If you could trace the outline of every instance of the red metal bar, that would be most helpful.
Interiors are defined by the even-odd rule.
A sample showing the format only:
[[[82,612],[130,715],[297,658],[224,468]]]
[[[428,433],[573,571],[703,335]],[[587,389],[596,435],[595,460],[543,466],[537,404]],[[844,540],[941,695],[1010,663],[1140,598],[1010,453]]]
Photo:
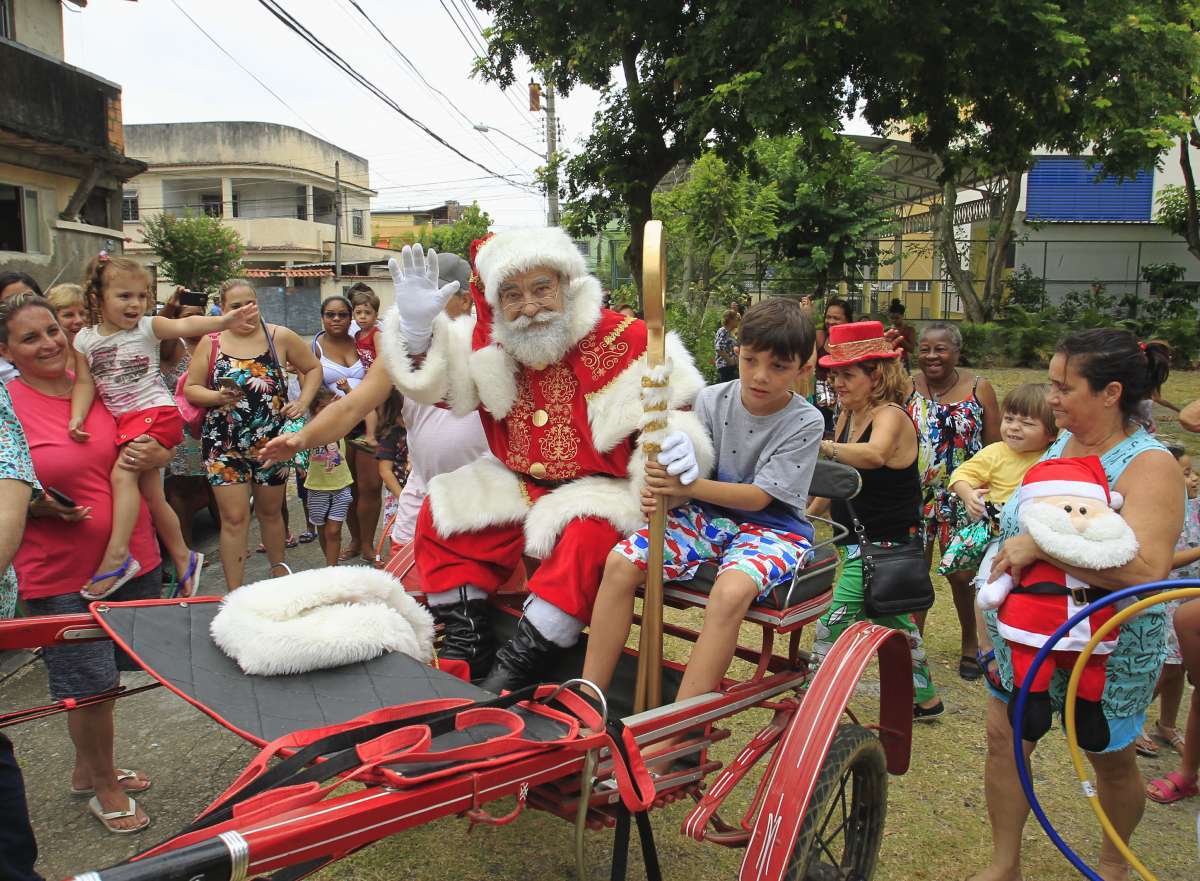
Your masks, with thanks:
[[[881,738],[888,757],[888,770],[895,775],[906,772],[910,754],[913,687],[908,639],[902,632],[863,622],[855,622],[837,640],[819,668],[768,767],[765,785],[767,794],[762,803],[740,871],[740,881],[782,881],[819,774],[846,707],[868,663],[879,658]]]
[[[51,645],[74,644],[78,642],[110,638],[99,626],[90,613],[74,615],[42,616],[0,620],[0,650],[33,649]]]

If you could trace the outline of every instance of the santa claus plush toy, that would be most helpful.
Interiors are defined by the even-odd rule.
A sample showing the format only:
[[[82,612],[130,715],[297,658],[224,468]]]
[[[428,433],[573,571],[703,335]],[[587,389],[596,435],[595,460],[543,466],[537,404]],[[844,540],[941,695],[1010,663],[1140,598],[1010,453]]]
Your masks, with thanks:
[[[1028,471],[1019,490],[1019,525],[1049,557],[1078,569],[1100,570],[1125,565],[1139,551],[1135,533],[1117,513],[1123,501],[1119,493],[1111,492],[1099,457],[1045,460]],[[977,602],[983,610],[998,609],[997,630],[1010,645],[1015,684],[1023,684],[1037,652],[1061,624],[1104,594],[1050,561],[1040,560],[1022,571],[1017,585],[1007,573],[980,589]],[[1036,742],[1051,726],[1050,681],[1056,669],[1070,672],[1094,632],[1116,612],[1109,606],[1081,621],[1060,640],[1031,683],[1021,737]],[[1099,642],[1084,668],[1077,693],[1076,730],[1081,747],[1097,753],[1108,747],[1109,731],[1100,703],[1104,687],[1107,655],[1114,649],[1118,636],[1116,629]],[[1015,708],[1015,699],[1008,704],[1010,720]]]

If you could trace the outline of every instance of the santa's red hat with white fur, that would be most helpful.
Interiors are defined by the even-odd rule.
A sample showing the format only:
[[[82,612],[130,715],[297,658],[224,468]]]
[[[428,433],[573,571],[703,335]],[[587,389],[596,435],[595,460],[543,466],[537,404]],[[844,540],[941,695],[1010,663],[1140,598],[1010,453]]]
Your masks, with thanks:
[[[1119,510],[1124,502],[1120,493],[1110,490],[1100,459],[1094,456],[1046,460],[1035,465],[1027,472],[1022,482],[1020,493],[1021,502],[1053,496],[1071,496],[1095,500],[1115,510]]]

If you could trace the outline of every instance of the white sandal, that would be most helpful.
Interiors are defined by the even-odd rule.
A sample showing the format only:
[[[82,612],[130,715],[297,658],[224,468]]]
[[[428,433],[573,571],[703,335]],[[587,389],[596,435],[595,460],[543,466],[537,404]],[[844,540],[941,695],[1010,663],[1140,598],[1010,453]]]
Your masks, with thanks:
[[[137,804],[133,796],[128,796],[128,809],[124,811],[104,811],[98,797],[93,796],[88,802],[89,810],[105,827],[112,834],[134,834],[146,829],[150,824],[150,819],[147,815],[144,822],[131,828],[118,828],[111,825],[112,821],[137,817]]]

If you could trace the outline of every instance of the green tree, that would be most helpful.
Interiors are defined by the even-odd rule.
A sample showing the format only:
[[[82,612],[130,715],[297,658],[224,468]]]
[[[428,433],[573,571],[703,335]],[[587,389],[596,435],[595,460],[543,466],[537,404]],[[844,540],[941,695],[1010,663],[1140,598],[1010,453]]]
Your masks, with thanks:
[[[713,286],[737,267],[747,249],[774,236],[779,200],[774,183],[756,180],[746,173],[733,170],[716,153],[703,153],[688,170],[682,181],[673,188],[654,194],[653,211],[664,223],[671,267],[669,278],[677,278],[676,293],[686,302],[688,319],[695,330],[701,326]]]
[[[1087,150],[1107,174],[1127,176],[1150,166],[1195,122],[1194,88],[1200,61],[1195,0],[982,0],[969,6],[919,0],[886,11],[882,3],[855,4],[846,27],[853,31],[849,76],[863,97],[865,118],[881,132],[900,122],[915,145],[940,158],[943,189],[938,228],[947,267],[971,320],[982,321],[995,313],[1003,292],[1004,257],[1020,195],[1020,179],[1036,151],[1060,151],[1079,156]],[[959,181],[969,178],[997,181],[992,193],[1000,205],[982,291],[958,265],[953,233]]]
[[[176,218],[165,212],[144,220],[141,229],[145,242],[157,257],[159,276],[167,281],[194,291],[212,291],[228,278],[235,277],[240,272],[244,249],[241,238],[235,230],[222,224],[218,218],[199,213]]]
[[[851,278],[855,267],[878,259],[877,240],[892,233],[897,222],[895,211],[882,200],[888,185],[879,172],[889,155],[872,155],[845,138],[810,138],[802,134],[757,140],[749,150],[758,179],[771,182],[778,193],[779,207],[775,233],[765,249],[771,260],[787,262],[792,277],[809,285],[816,296],[824,294],[831,280]]]
[[[830,1],[778,4],[733,0],[619,0],[583,7],[568,0],[475,0],[476,5],[494,16],[488,36],[488,56],[478,67],[483,76],[507,86],[514,82],[516,58],[523,55],[565,95],[578,83],[601,91],[601,106],[581,149],[566,162],[567,222],[576,233],[593,233],[612,219],[626,217],[632,234],[626,260],[640,284],[642,231],[652,211],[652,194],[662,178],[681,162],[693,162],[707,149],[715,149],[728,161],[740,161],[741,151],[759,135],[836,128],[838,119],[855,111],[842,49],[844,22],[840,5]]]
[[[1193,176],[1191,186],[1183,185],[1170,185],[1162,187],[1156,199],[1157,205],[1156,220],[1174,234],[1185,239],[1189,252],[1200,260],[1200,231],[1197,227],[1197,196]],[[1186,143],[1181,148],[1182,161],[1190,168],[1190,159],[1187,155]]]
[[[427,249],[431,247],[439,252],[456,254],[466,259],[472,242],[487,235],[493,219],[476,202],[466,207],[461,218],[453,223],[435,226],[424,226],[413,240],[419,242]]]

